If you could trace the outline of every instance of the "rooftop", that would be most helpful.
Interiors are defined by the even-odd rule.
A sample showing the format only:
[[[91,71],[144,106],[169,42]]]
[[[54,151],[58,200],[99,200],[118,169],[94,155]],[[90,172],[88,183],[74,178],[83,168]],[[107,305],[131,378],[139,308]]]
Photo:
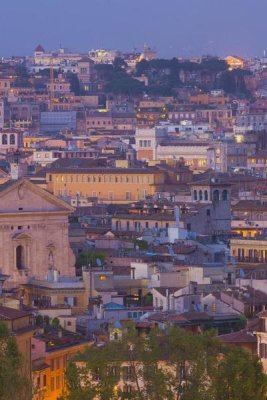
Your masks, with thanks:
[[[7,307],[1,306],[0,307],[0,320],[13,320],[32,315],[29,312],[15,309]]]
[[[241,330],[243,331],[234,332],[223,335],[218,336],[218,339],[223,342],[228,343],[257,343],[257,339],[255,335],[252,333],[245,330]]]

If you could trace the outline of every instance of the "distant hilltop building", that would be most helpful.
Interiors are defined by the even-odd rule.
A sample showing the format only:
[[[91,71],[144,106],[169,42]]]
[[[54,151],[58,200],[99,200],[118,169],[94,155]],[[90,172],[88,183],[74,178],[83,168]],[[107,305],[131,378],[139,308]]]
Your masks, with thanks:
[[[143,60],[149,61],[155,59],[156,57],[156,51],[154,50],[146,44],[145,43],[143,50],[138,59],[138,63],[139,62]]]
[[[61,48],[54,52],[46,52],[42,45],[39,44],[35,49],[34,52],[34,64],[40,66],[48,66],[52,64],[55,66],[60,65],[64,62],[69,61],[77,61],[81,59],[82,55],[78,53],[73,53],[68,51],[64,48]]]
[[[225,57],[225,60],[227,63],[229,67],[229,70],[238,69],[243,69],[245,64],[245,60],[241,58],[236,56],[230,56],[232,55]]]
[[[39,44],[36,48],[34,52],[34,56],[37,57],[42,55],[46,52],[45,51],[42,45]]]
[[[89,51],[89,56],[95,63],[100,64],[112,64],[115,58],[119,56],[121,54],[116,50],[109,50],[103,49],[93,50]]]
[[[89,51],[89,55],[90,59],[94,61],[97,64],[112,64],[116,57],[120,57],[124,59],[126,63],[130,66],[135,66],[137,62],[144,60],[149,61],[156,58],[156,52],[151,48],[145,44],[143,50],[140,52],[136,52],[135,50],[131,52],[125,53],[120,52],[116,50],[109,50],[103,49],[93,50]]]

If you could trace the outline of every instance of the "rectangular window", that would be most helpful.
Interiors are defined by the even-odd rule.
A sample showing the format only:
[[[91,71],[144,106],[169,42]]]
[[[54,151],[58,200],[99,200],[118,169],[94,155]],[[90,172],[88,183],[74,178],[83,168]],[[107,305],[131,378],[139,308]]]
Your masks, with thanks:
[[[126,366],[122,368],[122,373],[124,382],[125,381],[133,381],[134,379],[134,368],[130,366]]]
[[[60,375],[56,376],[56,388],[57,390],[60,389],[60,376],[58,376]]]
[[[145,188],[143,191],[143,199],[145,200],[147,196],[147,191]]]
[[[111,377],[115,377],[119,376],[119,368],[115,366],[109,366],[111,367],[107,367],[107,375]]]
[[[262,358],[266,359],[267,357],[267,344],[264,343],[260,343],[259,349],[260,351],[260,358]]]
[[[125,200],[129,200],[127,201],[131,200],[131,192],[126,192],[125,195]]]
[[[55,384],[54,377],[51,377],[51,383],[50,381],[51,391],[53,391],[55,390]]]
[[[99,367],[96,367],[94,372],[93,379],[96,381],[101,381],[100,371]]]

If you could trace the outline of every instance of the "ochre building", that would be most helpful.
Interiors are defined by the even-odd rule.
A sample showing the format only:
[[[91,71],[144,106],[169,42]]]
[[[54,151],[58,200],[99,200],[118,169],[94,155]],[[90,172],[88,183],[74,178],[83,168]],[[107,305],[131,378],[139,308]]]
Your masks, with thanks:
[[[48,171],[46,175],[47,189],[56,196],[76,196],[77,194],[81,197],[96,197],[103,202],[112,203],[127,203],[144,199],[148,196],[154,194],[160,186],[164,183],[165,177],[164,173],[152,167],[150,168],[80,168],[68,170],[63,169]]]

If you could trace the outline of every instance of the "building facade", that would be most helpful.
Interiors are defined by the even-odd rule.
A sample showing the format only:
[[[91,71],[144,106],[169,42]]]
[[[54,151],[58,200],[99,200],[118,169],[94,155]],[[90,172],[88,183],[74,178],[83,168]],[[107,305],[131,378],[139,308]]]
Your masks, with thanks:
[[[69,245],[68,234],[68,216],[72,213],[73,209],[65,203],[42,189],[26,180],[20,180],[16,181],[10,181],[0,186],[0,247],[5,250],[0,253],[0,263],[3,273],[11,277],[5,282],[6,287],[14,287],[28,282],[29,278],[46,279],[50,267],[55,267],[62,276],[72,276],[76,273],[74,269],[75,259]]]

